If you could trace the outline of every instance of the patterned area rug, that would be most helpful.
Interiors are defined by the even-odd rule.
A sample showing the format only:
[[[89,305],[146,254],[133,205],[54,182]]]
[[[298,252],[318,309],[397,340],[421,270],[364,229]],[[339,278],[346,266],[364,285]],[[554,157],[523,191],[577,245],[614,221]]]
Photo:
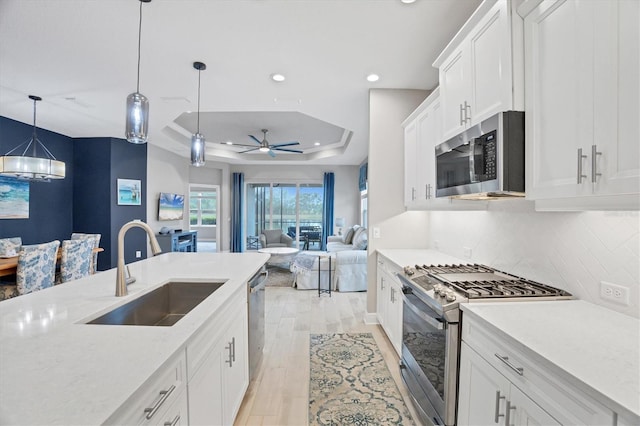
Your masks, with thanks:
[[[342,334],[310,334],[310,357],[309,425],[415,425],[371,333],[346,333]]]
[[[268,276],[266,284],[267,287],[292,287],[293,277],[293,273],[286,269],[274,266],[267,266]]]

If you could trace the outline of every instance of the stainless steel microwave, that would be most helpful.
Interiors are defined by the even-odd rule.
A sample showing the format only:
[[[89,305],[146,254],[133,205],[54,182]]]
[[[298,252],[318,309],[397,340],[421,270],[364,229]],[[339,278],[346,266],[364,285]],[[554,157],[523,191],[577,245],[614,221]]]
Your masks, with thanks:
[[[460,134],[435,147],[436,163],[436,197],[452,196],[458,198],[483,199],[512,196],[525,196],[525,182],[524,112],[508,111],[499,113],[466,130]]]

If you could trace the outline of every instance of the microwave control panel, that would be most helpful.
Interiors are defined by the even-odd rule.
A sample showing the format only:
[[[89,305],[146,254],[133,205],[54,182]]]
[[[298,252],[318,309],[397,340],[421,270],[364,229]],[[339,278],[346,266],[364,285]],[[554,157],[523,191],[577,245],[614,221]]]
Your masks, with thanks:
[[[497,131],[495,130],[479,137],[477,141],[481,144],[483,152],[484,162],[484,180],[493,180],[497,178]]]

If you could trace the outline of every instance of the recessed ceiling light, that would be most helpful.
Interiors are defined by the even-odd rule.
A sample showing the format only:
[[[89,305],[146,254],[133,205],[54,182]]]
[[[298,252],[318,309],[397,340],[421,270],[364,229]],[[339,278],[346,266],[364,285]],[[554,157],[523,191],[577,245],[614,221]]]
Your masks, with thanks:
[[[271,75],[271,79],[276,82],[282,82],[285,80],[285,76],[281,74],[277,73],[275,73]]]
[[[233,142],[231,141],[227,141],[226,144],[229,145],[233,145]]]
[[[320,142],[315,142],[314,145],[316,146],[320,146]]]
[[[402,3],[409,4],[413,3],[417,0],[401,0]]]
[[[375,82],[379,80],[379,76],[376,74],[371,74],[366,77],[368,82]]]

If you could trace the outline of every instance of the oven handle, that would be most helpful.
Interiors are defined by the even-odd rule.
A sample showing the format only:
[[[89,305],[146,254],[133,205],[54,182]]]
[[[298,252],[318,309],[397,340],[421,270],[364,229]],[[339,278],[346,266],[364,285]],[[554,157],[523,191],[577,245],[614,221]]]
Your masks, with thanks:
[[[409,307],[415,314],[434,328],[438,330],[444,330],[444,323],[426,314],[410,301],[404,293],[403,290],[402,296],[405,307]]]

